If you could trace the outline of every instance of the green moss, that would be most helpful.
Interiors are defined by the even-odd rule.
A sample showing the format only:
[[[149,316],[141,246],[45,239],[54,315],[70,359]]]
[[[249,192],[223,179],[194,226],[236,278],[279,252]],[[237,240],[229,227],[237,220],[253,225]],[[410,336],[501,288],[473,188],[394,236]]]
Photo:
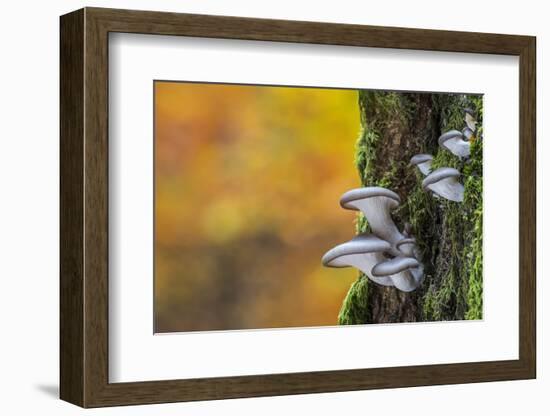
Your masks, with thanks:
[[[404,99],[405,95],[402,93],[377,91],[359,90],[359,105],[361,113],[361,121],[363,126],[369,125],[374,129],[380,128],[379,122],[383,123],[389,118],[398,118],[404,121],[408,121],[414,112],[416,107],[412,101]],[[365,115],[370,113],[368,119]]]
[[[415,237],[416,241],[421,253],[422,258],[432,258],[437,247],[432,244],[434,230],[433,225],[433,219],[437,217],[437,209],[436,200],[429,194],[423,190],[421,186],[417,186],[412,191],[402,205],[394,212],[396,216],[406,218],[411,227],[412,233]],[[418,184],[424,179],[418,173]],[[425,270],[429,273],[431,270]]]
[[[395,180],[397,174],[398,168],[397,164],[392,161],[390,167],[383,175],[379,180],[373,181],[373,183],[377,186],[378,186],[386,188],[391,188],[393,183]]]
[[[379,135],[375,130],[371,129],[366,126],[362,126],[360,134],[356,144],[355,163],[357,169],[362,183],[363,184],[373,180],[372,175],[376,158],[377,144],[379,140]]]
[[[465,127],[464,118],[464,108],[471,108],[478,112],[477,110],[481,108],[481,96],[477,96],[460,94],[434,94],[432,99],[434,112],[438,115],[439,121],[439,127],[443,132],[455,129],[460,131]]]
[[[368,278],[361,274],[355,282],[351,286],[343,302],[338,318],[339,325],[345,325],[364,324],[369,322],[368,309],[368,301],[369,283]]]
[[[468,289],[467,298],[468,310],[466,314],[466,319],[481,319],[483,311],[483,303],[482,268],[483,264],[482,245],[482,216],[480,211],[477,215],[477,219],[475,225],[475,232],[471,247],[471,253],[468,253],[467,274],[468,272]]]
[[[472,156],[471,163],[465,171],[466,178],[465,183],[465,197],[464,201],[465,211],[465,215],[469,217],[473,227],[470,233],[470,238],[464,250],[463,257],[465,259],[463,271],[464,275],[468,277],[468,284],[467,299],[468,309],[466,315],[466,319],[481,319],[483,307],[483,288],[482,283],[483,269],[483,212],[482,208],[483,204],[482,159],[482,140],[476,140],[472,145],[471,150]]]
[[[356,219],[356,234],[360,234],[369,231],[369,227],[367,221],[365,217],[362,213],[358,213]]]

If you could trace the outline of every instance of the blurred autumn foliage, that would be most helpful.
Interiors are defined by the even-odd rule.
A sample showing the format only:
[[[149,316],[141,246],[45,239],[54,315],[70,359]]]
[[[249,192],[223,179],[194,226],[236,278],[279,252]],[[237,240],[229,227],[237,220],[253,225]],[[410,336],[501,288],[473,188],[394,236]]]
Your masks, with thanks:
[[[359,128],[357,91],[349,90],[168,82],[155,82],[155,331],[160,332],[336,325],[340,306],[350,285],[357,277],[354,269],[333,270],[321,267],[321,255],[335,244],[347,240],[353,234],[355,214],[338,208],[339,197],[346,190],[360,185],[353,161],[355,144]]]

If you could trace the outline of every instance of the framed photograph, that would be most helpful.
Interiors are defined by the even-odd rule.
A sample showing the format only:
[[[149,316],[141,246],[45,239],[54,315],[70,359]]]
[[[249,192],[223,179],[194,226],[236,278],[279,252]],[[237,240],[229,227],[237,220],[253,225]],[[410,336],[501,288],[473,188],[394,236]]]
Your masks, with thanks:
[[[91,8],[61,16],[61,352],[61,399],[85,407],[93,407],[525,379],[536,378],[535,287],[536,210],[535,147],[535,37]]]

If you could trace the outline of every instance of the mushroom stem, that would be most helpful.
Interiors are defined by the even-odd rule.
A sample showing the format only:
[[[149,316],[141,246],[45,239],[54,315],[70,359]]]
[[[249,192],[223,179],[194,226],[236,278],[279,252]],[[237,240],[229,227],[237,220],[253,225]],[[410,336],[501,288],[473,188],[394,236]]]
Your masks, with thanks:
[[[420,284],[423,277],[423,272],[421,264],[415,259],[411,257],[398,256],[389,260],[384,261],[374,266],[372,270],[373,277],[389,277],[392,281],[395,287],[400,290],[406,292],[410,292],[416,289]],[[416,273],[412,274],[414,270]]]
[[[359,210],[364,214],[373,233],[380,238],[390,243],[392,247],[390,251],[391,255],[399,255],[400,253],[395,247],[396,243],[404,238],[403,234],[398,230],[391,216],[390,211],[396,208],[400,202],[399,196],[395,193],[385,188],[379,187],[366,187],[351,190],[345,193],[341,198],[340,203],[342,207],[346,209]]]
[[[418,256],[416,252],[416,240],[413,238],[405,238],[396,243],[396,247],[398,251],[399,250],[402,255],[409,257],[413,257],[418,258]]]

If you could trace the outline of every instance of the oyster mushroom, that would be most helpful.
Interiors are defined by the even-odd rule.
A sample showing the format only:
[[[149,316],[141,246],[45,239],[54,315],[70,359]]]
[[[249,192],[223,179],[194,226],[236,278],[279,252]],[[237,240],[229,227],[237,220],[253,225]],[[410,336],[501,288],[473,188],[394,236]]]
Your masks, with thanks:
[[[448,167],[443,167],[435,170],[423,180],[422,185],[423,189],[428,189],[443,198],[457,202],[462,202],[464,197],[464,186],[457,180],[460,175],[458,170]]]
[[[465,127],[462,131],[462,134],[465,139],[469,141],[475,138],[474,131],[472,131],[469,127]]]
[[[393,286],[393,282],[391,278],[387,277],[377,277],[372,275],[371,270],[377,264],[383,262],[387,259],[383,253],[391,249],[391,245],[387,242],[375,236],[367,234],[359,234],[351,240],[336,246],[327,252],[322,258],[323,265],[327,267],[355,267],[364,273],[368,278],[381,285],[388,286]]]
[[[465,117],[464,120],[466,124],[472,131],[476,130],[477,123],[477,119],[476,118],[475,113],[472,109],[466,108],[464,109],[465,113]]]
[[[401,240],[396,243],[396,249],[400,251],[405,256],[418,258],[416,251],[416,240],[413,238],[408,238],[408,237]]]
[[[392,245],[390,252],[394,255],[399,255],[400,253],[395,247],[396,243],[404,238],[397,228],[391,217],[390,211],[396,208],[400,202],[399,196],[394,192],[382,187],[366,187],[351,190],[343,194],[340,200],[340,204],[344,209],[360,210],[365,216],[373,233],[378,237],[388,242]]]
[[[464,158],[469,157],[470,153],[470,145],[469,141],[463,139],[463,136],[461,132],[457,130],[452,130],[445,133],[439,137],[438,142],[440,146],[448,150],[453,154],[459,157]]]
[[[416,259],[411,257],[398,256],[391,259],[383,261],[372,268],[372,273],[374,277],[380,278],[389,277],[392,281],[395,287],[401,291],[408,292],[415,290],[420,284],[423,278],[423,269],[421,264]]]
[[[433,157],[431,155],[427,154],[417,154],[411,158],[410,163],[414,165],[419,169],[422,174],[427,175],[430,173],[431,169],[431,165]]]

